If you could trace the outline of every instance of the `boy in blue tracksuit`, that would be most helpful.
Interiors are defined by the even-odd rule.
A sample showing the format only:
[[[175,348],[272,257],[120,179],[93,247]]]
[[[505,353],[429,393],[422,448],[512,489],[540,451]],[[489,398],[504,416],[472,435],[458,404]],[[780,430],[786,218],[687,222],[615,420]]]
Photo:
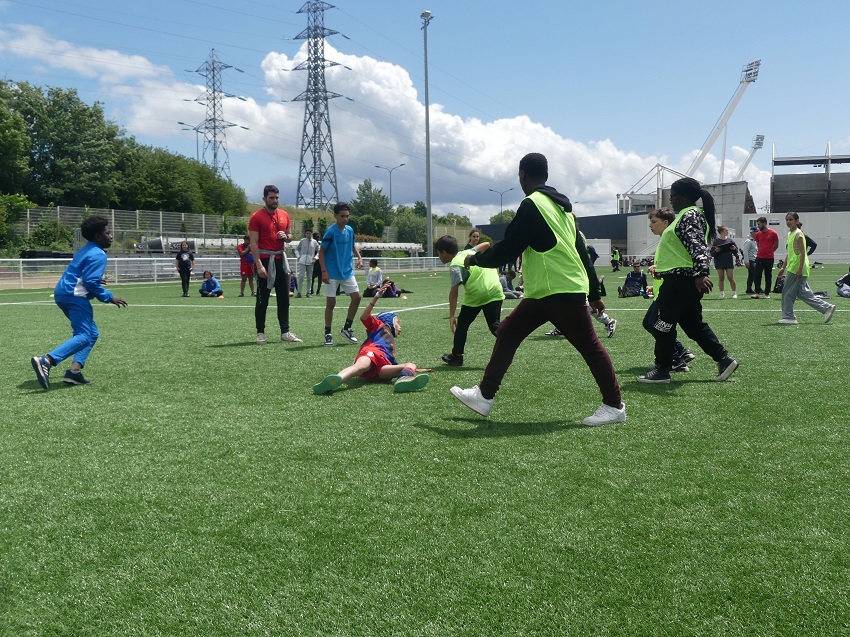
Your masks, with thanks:
[[[89,241],[74,256],[54,289],[54,299],[56,303],[70,321],[74,336],[46,355],[32,357],[31,362],[39,382],[45,390],[49,389],[49,369],[72,355],[73,360],[63,379],[66,384],[78,385],[90,383],[82,376],[82,370],[99,334],[93,319],[93,310],[90,299],[95,298],[104,303],[111,303],[120,307],[127,307],[126,301],[114,295],[103,287],[102,281],[107,259],[106,251],[112,243],[112,235],[108,228],[108,220],[98,214],[85,218],[81,225],[82,236]]]

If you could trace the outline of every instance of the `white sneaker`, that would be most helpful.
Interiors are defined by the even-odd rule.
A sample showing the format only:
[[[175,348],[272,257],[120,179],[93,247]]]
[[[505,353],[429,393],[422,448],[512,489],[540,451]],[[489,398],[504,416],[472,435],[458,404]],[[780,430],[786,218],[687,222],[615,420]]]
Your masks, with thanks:
[[[733,299],[737,299],[738,297],[737,293],[733,293],[732,298]]]
[[[829,323],[832,318],[833,315],[836,308],[836,305],[831,305],[829,309],[824,313],[824,323]]]
[[[583,419],[582,424],[589,426],[597,426],[618,423],[626,421],[626,407],[624,402],[619,409],[603,404],[599,407],[593,415]]]
[[[294,333],[290,332],[282,332],[280,338],[281,342],[288,342],[299,343],[303,342],[302,339],[298,338]]]
[[[794,318],[790,319],[783,318],[777,321],[778,324],[785,324],[794,325],[798,324],[798,319]]]
[[[267,343],[266,338],[264,333],[260,332],[261,333],[257,333],[256,342],[260,345],[264,345]]]
[[[457,386],[453,386],[450,391],[458,400],[471,409],[483,416],[488,416],[494,404],[494,399],[485,399],[482,395],[477,385],[467,389],[462,389]]]
[[[719,295],[719,299],[725,299],[725,292],[720,292]]]

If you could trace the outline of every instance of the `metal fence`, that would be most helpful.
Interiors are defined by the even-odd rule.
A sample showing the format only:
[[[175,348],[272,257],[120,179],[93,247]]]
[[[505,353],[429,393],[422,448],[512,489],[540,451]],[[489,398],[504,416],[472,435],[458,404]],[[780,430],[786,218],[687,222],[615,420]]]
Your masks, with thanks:
[[[53,288],[71,259],[0,259],[0,289],[26,289]],[[109,258],[105,274],[110,284],[177,282],[179,278],[173,258],[125,257]],[[390,276],[398,272],[433,272],[447,268],[435,257],[414,257],[410,258],[377,258],[384,274]],[[195,272],[199,282],[204,270],[211,270],[216,278],[223,280],[240,278],[239,257],[200,256],[195,258]],[[295,263],[291,258],[288,262],[294,274]]]

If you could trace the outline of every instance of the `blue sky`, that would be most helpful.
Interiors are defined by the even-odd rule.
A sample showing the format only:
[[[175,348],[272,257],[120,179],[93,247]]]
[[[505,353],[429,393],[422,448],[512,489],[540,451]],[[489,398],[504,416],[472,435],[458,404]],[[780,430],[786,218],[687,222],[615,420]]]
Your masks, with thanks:
[[[373,166],[407,164],[393,172],[393,201],[402,204],[424,199],[424,68],[421,12],[428,8],[434,16],[428,30],[432,152],[432,196],[434,212],[467,214],[480,223],[499,210],[499,191],[516,188],[504,194],[504,207],[516,208],[522,195],[516,183],[516,163],[526,152],[543,152],[550,158],[550,183],[574,199],[577,215],[615,212],[617,193],[623,192],[659,163],[684,173],[737,89],[742,65],[761,58],[760,78],[749,86],[728,125],[725,176],[729,181],[746,157],[755,134],[765,134],[765,145],[745,172],[758,207],[768,199],[772,146],[780,156],[820,154],[830,141],[833,154],[850,153],[850,125],[844,116],[849,90],[841,47],[850,21],[850,2],[737,1],[549,2],[526,4],[477,0],[341,0],[325,13],[325,26],[341,33],[327,39],[326,57],[346,65],[327,70],[327,89],[350,97],[329,102],[340,197],[349,199],[365,177],[388,191],[388,172]],[[291,39],[306,27],[306,15],[297,13],[304,1],[149,0],[135,3],[111,0],[0,0],[0,72],[5,79],[75,89],[86,102],[102,101],[109,116],[140,141],[194,157],[196,133],[182,130],[177,121],[197,123],[205,118],[205,108],[191,101],[204,92],[204,79],[190,71],[202,65],[214,47],[222,61],[244,70],[223,72],[223,90],[245,98],[224,100],[224,119],[249,129],[231,128],[226,134],[232,178],[256,201],[265,182],[279,185],[284,202],[295,201],[304,111],[304,102],[286,102],[306,89],[307,73],[288,71],[306,56],[305,43]],[[696,175],[705,182],[717,182],[722,152],[722,136]]]

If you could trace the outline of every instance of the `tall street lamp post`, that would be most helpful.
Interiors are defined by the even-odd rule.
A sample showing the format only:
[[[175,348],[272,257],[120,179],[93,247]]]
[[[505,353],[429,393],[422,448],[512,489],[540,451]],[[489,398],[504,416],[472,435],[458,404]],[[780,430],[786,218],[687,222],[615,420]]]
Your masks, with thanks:
[[[430,150],[430,121],[428,65],[427,27],[433,18],[432,13],[428,10],[424,10],[420,16],[423,20],[424,54],[425,107],[426,157],[426,230],[427,252],[427,257],[433,257],[432,201],[431,196],[431,173]]]
[[[392,172],[396,169],[406,165],[407,164],[403,163],[391,168],[379,165],[375,165],[376,168],[387,170],[389,174],[389,197],[391,208],[393,204],[392,191]]]
[[[515,186],[504,191],[499,191],[492,189],[488,189],[488,190],[497,194],[500,196],[500,222],[502,221],[501,217],[503,210],[503,195],[506,193],[515,189]]]

